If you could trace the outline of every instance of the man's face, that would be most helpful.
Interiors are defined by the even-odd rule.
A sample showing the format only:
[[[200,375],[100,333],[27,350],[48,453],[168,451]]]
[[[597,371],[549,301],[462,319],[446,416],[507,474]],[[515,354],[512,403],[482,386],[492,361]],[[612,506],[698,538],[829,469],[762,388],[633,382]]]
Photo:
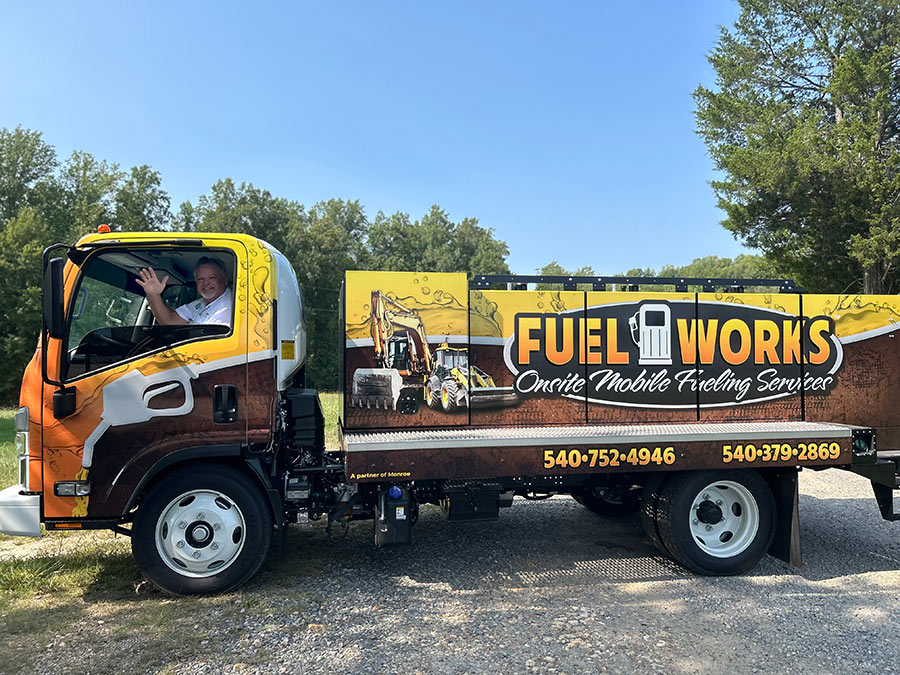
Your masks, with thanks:
[[[219,297],[226,289],[226,281],[222,273],[216,265],[208,264],[201,264],[195,270],[194,275],[198,291],[202,298],[208,303],[213,301]]]

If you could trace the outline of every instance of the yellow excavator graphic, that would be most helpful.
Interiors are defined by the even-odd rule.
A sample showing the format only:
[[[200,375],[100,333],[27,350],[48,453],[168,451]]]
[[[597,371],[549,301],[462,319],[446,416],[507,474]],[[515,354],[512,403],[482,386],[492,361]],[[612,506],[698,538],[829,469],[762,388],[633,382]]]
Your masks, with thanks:
[[[376,289],[371,296],[370,324],[375,354],[376,368],[359,368],[354,373],[351,398],[352,406],[369,408],[390,409],[409,414],[415,413],[422,398],[429,407],[450,412],[477,403],[481,405],[507,405],[519,400],[511,388],[498,388],[490,375],[470,363],[467,349],[450,347],[446,342],[432,351],[428,343],[425,327],[418,313]]]
[[[469,364],[468,350],[464,348],[453,348],[444,342],[434,352],[434,366],[425,386],[425,401],[430,408],[442,408],[447,412],[451,412],[467,402],[466,393],[477,387],[483,389],[489,388],[496,389],[495,384],[492,377],[476,366]],[[479,396],[487,392],[479,391]]]

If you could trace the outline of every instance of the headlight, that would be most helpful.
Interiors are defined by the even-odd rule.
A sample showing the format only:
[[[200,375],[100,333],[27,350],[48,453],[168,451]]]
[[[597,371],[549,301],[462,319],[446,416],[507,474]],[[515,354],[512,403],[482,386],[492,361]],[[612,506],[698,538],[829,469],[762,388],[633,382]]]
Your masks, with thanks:
[[[29,411],[27,407],[22,407],[15,413],[14,420],[14,427],[16,431],[15,440],[15,449],[18,455],[19,483],[25,491],[30,491],[29,478],[29,435],[28,431],[29,423]]]
[[[29,414],[29,409],[26,407],[22,407],[15,413],[14,420],[14,429],[18,432],[28,432]]]

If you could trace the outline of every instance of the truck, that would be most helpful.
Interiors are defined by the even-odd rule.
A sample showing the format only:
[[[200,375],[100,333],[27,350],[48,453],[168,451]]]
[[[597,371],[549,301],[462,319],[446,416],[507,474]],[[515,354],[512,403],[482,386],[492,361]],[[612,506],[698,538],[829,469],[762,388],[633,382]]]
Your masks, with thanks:
[[[15,423],[20,482],[0,491],[0,532],[39,537],[44,531],[108,529],[130,537],[136,563],[148,580],[167,594],[223,593],[249,581],[265,560],[275,536],[291,524],[323,519],[328,529],[370,519],[376,546],[409,545],[421,505],[436,505],[453,521],[492,521],[517,498],[535,500],[566,494],[601,516],[632,515],[663,554],[701,575],[735,575],[749,570],[766,554],[800,565],[798,474],[803,470],[838,469],[870,479],[882,519],[896,520],[893,501],[900,473],[900,297],[809,294],[785,280],[474,276],[458,273],[348,271],[339,297],[342,398],[338,447],[326,447],[319,393],[307,384],[305,308],[294,271],[283,254],[262,240],[244,234],[99,232],[43,252],[42,327],[37,349],[25,371]],[[139,280],[145,268],[168,280],[162,300],[172,309],[198,299],[192,271],[203,259],[221,267],[233,294],[232,320],[223,324],[158,325]],[[415,377],[424,405],[354,405],[354,386],[367,371],[401,369]],[[373,297],[416,318],[403,346],[380,344]],[[426,379],[435,375],[467,386],[440,393]]]

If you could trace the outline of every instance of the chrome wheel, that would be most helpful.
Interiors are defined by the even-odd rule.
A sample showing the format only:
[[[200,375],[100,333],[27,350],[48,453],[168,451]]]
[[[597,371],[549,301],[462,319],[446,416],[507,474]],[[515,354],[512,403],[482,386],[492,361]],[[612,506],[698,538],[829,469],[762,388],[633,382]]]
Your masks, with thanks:
[[[697,545],[704,553],[717,558],[730,558],[739,554],[745,550],[756,540],[760,525],[760,515],[758,503],[751,492],[745,486],[733,481],[724,480],[709,484],[695,496],[689,517],[689,529]]]
[[[732,575],[742,573],[753,567],[768,550],[775,534],[777,519],[775,499],[767,481],[755,471],[747,469],[734,470],[679,471],[664,481],[654,508],[655,530],[665,551],[688,569],[706,575]]]
[[[180,575],[198,578],[209,577],[225,570],[238,558],[245,544],[247,532],[244,516],[233,500],[223,493],[214,490],[202,489],[184,493],[172,500],[162,511],[156,523],[155,536],[156,548],[161,559],[168,567]]]

